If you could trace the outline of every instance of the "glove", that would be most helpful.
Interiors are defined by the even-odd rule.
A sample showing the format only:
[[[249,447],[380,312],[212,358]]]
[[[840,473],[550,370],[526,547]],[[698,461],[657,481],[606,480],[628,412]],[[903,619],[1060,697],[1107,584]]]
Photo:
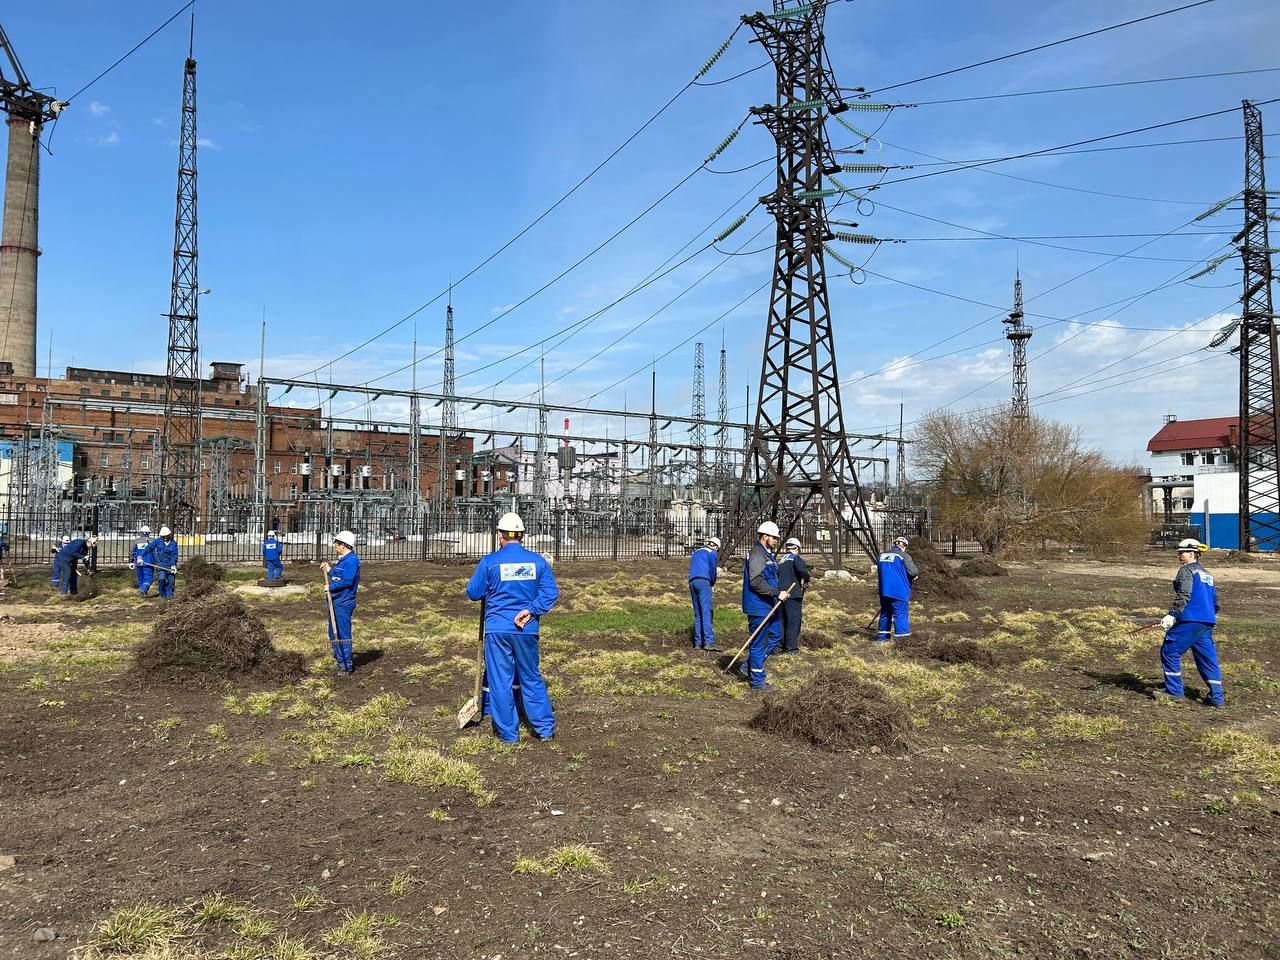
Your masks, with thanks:
[[[176,575],[178,571],[178,570],[176,566],[171,568],[167,571],[174,575]]]
[[[128,568],[132,570],[136,568],[136,564],[132,562],[128,563]]]
[[[1166,632],[1174,626],[1176,622],[1176,618],[1171,614],[1166,614],[1160,622],[1161,626]]]

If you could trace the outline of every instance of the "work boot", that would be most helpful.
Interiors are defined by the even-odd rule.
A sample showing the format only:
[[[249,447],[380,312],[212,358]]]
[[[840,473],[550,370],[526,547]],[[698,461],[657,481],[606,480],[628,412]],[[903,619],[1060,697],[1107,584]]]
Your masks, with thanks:
[[[775,693],[779,690],[775,685],[766,682],[759,686],[754,686],[750,688],[754,693],[767,694]]]
[[[1225,708],[1225,701],[1219,702],[1220,701],[1215,701],[1206,696],[1200,699],[1199,702],[1204,706],[1217,709],[1217,708]]]
[[[710,652],[717,653],[722,652],[722,648],[713,642],[712,644],[703,646],[701,649],[706,652]]]
[[[1151,693],[1152,699],[1158,702],[1180,703],[1184,700],[1183,696],[1174,695],[1163,689],[1157,689]]]

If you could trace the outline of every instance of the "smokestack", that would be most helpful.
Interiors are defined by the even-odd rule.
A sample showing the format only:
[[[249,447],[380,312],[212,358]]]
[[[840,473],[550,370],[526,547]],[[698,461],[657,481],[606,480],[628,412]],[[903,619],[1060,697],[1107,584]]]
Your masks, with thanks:
[[[41,122],[10,115],[8,119],[8,148],[2,223],[0,227],[0,360],[10,361],[17,376],[36,376],[36,301],[37,289],[39,141]]]

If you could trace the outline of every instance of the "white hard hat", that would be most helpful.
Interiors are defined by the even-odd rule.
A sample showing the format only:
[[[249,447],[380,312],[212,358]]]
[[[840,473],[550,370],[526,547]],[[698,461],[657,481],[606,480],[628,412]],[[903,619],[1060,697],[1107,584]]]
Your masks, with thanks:
[[[1194,538],[1188,538],[1181,541],[1178,546],[1178,552],[1199,552],[1207,549],[1201,542]]]
[[[797,538],[793,537],[786,540],[785,546],[789,548],[794,547],[799,548],[801,544]]]
[[[509,533],[521,533],[525,532],[525,526],[523,521],[519,515],[513,512],[507,512],[500,517],[497,524],[497,529],[502,532]]]
[[[139,533],[147,534],[151,533],[149,525],[143,524],[139,529]]]
[[[344,544],[351,549],[354,549],[356,545],[356,536],[352,531],[344,530],[338,533],[334,538],[335,542]]]
[[[772,521],[764,521],[758,528],[757,533],[771,536],[775,538],[780,538],[780,531],[776,523]]]
[[[714,547],[717,549],[721,548],[722,543],[719,537],[712,536],[707,539],[707,544]]]
[[[159,537],[171,536],[173,531],[167,526],[162,526],[159,531]]]
[[[909,541],[907,537],[903,536],[899,536],[893,539],[893,543],[896,544],[909,545]]]
[[[273,528],[272,530],[268,530],[266,536],[269,538],[274,537],[277,535],[275,530]]]

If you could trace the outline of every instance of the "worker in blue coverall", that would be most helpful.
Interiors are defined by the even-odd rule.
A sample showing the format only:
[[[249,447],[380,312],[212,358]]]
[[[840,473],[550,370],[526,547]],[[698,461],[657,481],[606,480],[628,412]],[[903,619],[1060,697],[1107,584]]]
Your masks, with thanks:
[[[140,594],[144,597],[148,597],[150,588],[154,580],[154,561],[150,552],[151,539],[149,526],[144,525],[139,528],[139,536],[131,548],[129,568],[136,571],[136,583]]]
[[[148,549],[154,569],[158,595],[163,599],[170,599],[173,595],[179,558],[179,546],[169,526],[162,526],[159,531],[159,536],[151,542]]]
[[[751,547],[743,572],[742,609],[747,616],[749,632],[756,634],[750,645],[747,663],[739,668],[739,673],[746,675],[752,689],[764,692],[771,692],[777,689],[766,680],[765,660],[779,647],[782,636],[782,621],[777,608],[788,599],[789,593],[779,587],[777,564],[774,555],[781,541],[780,528],[772,521],[765,521],[758,529],[759,540]]]
[[[267,580],[277,580],[283,577],[283,545],[278,538],[275,530],[269,530],[262,544],[262,554]]]
[[[917,567],[907,551],[908,539],[900,536],[895,538],[889,551],[880,554],[877,564],[880,602],[879,630],[876,642],[881,643],[888,642],[891,635],[898,638],[910,635],[909,604],[911,593],[911,584],[919,575]]]
[[[783,606],[783,637],[780,649],[781,653],[793,653],[799,651],[799,639],[803,615],[803,594],[811,578],[811,571],[799,553],[801,544],[797,538],[790,538],[784,546],[785,553],[778,562],[778,585],[790,593]]]
[[[55,559],[55,565],[58,575],[59,592],[63,595],[78,593],[77,563],[88,558],[96,542],[96,537],[91,535],[86,538],[71,540],[62,546]]]
[[[689,587],[694,617],[693,644],[696,649],[714,652],[721,650],[716,644],[713,622],[713,588],[717,578],[718,551],[721,545],[720,539],[713,536],[708,538],[705,546],[694,551],[691,556],[688,577]]]
[[[1190,649],[1199,674],[1206,684],[1208,692],[1201,702],[1209,707],[1222,707],[1225,703],[1222,675],[1213,636],[1219,605],[1213,576],[1198,561],[1199,554],[1207,549],[1195,539],[1185,539],[1179,544],[1178,553],[1181,566],[1173,582],[1174,603],[1160,624],[1166,631],[1161,651],[1165,687],[1156,693],[1157,699],[1181,700],[1184,694],[1181,666],[1182,656]]]
[[[327,588],[332,606],[332,619],[329,625],[329,636],[333,655],[340,674],[349,675],[354,672],[352,620],[356,607],[360,576],[360,560],[355,552],[356,538],[354,532],[343,530],[334,537],[334,549],[339,559],[332,565],[326,562],[320,565],[327,578]]]
[[[554,738],[556,722],[546,685],[539,668],[538,619],[553,607],[559,591],[550,566],[542,556],[523,547],[524,523],[516,513],[506,513],[498,520],[499,550],[481,559],[465,590],[471,601],[485,600],[485,667],[488,702],[496,737],[511,744],[519,739],[519,719],[513,686],[519,684],[525,716],[538,739],[548,740]]]
[[[68,535],[63,535],[58,544],[51,546],[51,585],[55,587],[59,586],[58,554],[62,547],[71,542],[71,537]]]

